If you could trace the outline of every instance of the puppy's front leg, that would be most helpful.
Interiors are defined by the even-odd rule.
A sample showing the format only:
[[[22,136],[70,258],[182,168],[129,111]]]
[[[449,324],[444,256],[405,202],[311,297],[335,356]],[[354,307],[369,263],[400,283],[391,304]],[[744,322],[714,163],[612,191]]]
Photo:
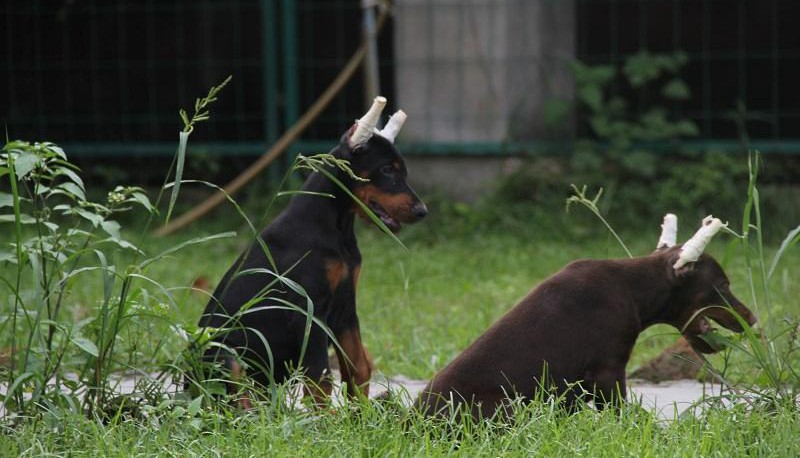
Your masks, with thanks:
[[[312,329],[308,342],[307,348],[302,363],[307,378],[304,383],[304,397],[310,397],[316,406],[321,407],[325,405],[329,402],[332,389],[332,382],[328,359],[328,340],[327,335],[318,329]]]
[[[337,340],[341,349],[336,346],[336,351],[343,382],[346,384],[346,391],[350,397],[356,396],[359,390],[364,396],[368,396],[369,390],[369,382],[372,372],[372,361],[367,351],[362,344],[358,323],[356,322],[354,326],[341,332],[336,335]]]
[[[626,397],[626,386],[624,365],[621,367],[610,367],[599,370],[594,375],[594,401],[595,407],[599,410],[603,410],[609,403],[614,407],[618,409]]]

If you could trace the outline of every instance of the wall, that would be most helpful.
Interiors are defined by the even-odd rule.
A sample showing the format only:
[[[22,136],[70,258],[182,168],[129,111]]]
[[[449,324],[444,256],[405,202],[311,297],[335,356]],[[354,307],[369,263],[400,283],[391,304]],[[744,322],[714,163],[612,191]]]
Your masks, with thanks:
[[[544,122],[542,114],[547,101],[557,99],[568,100],[572,98],[573,84],[568,64],[575,54],[575,6],[573,0],[397,0],[394,33],[397,95],[396,105],[407,112],[411,120],[402,133],[404,139],[417,142],[435,142],[522,141],[558,137],[569,133],[572,123],[566,122],[555,128]]]

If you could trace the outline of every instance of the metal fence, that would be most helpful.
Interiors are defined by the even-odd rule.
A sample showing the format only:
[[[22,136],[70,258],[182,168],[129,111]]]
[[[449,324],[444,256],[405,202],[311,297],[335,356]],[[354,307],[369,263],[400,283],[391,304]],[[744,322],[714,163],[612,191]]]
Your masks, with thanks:
[[[620,63],[625,57],[642,49],[657,53],[685,52],[690,60],[681,74],[687,81],[693,95],[691,99],[675,108],[679,114],[696,122],[706,145],[722,144],[738,135],[736,120],[739,103],[747,110],[744,115],[747,134],[768,151],[800,152],[800,93],[795,86],[800,79],[800,30],[795,23],[795,18],[800,17],[800,2],[789,0],[578,0],[578,58],[589,63]]]
[[[568,148],[582,119],[572,117],[559,130],[542,123],[541,111],[550,98],[570,98],[573,91],[568,64],[575,57],[590,63],[618,63],[641,48],[657,52],[686,51],[691,59],[683,72],[694,97],[675,108],[677,114],[695,120],[702,130],[697,148],[735,148],[737,132],[731,116],[739,101],[748,108],[746,127],[756,146],[766,151],[800,152],[800,92],[793,87],[800,78],[800,29],[792,23],[800,14],[800,1],[784,0],[395,0],[391,17],[379,38],[381,88],[393,107],[407,110],[410,120],[400,140],[411,153],[510,153]],[[361,2],[357,0],[132,0],[113,2],[98,0],[4,0],[0,12],[4,44],[0,48],[0,117],[11,137],[65,143],[72,155],[172,155],[180,123],[176,112],[231,73],[235,78],[213,109],[213,120],[195,131],[192,146],[212,153],[258,155],[298,118],[337,73],[361,40]],[[365,105],[363,79],[359,73],[291,150],[327,150]]]

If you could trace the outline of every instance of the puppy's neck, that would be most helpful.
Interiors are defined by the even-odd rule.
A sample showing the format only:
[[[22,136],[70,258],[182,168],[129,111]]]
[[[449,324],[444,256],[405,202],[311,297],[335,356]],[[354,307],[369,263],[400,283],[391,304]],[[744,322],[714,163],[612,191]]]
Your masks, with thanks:
[[[676,284],[675,279],[668,274],[667,262],[664,256],[658,253],[623,261],[628,273],[625,287],[631,292],[634,303],[635,301],[642,331],[653,324],[668,323],[673,318],[671,312],[678,304],[673,303],[676,297],[675,290],[680,286]]]

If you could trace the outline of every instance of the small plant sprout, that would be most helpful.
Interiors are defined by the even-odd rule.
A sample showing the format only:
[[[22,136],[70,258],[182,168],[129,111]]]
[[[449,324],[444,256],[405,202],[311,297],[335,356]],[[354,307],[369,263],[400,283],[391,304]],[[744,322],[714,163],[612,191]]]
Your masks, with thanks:
[[[578,189],[576,185],[572,184],[571,187],[573,190],[574,195],[570,196],[566,201],[567,212],[572,204],[578,204],[582,205],[591,211],[604,225],[614,237],[623,249],[628,257],[632,258],[633,256],[628,248],[613,228],[604,217],[598,208],[597,204],[603,193],[603,188],[599,188],[597,193],[594,198],[589,199],[586,195],[587,188],[585,184],[581,189]]]

